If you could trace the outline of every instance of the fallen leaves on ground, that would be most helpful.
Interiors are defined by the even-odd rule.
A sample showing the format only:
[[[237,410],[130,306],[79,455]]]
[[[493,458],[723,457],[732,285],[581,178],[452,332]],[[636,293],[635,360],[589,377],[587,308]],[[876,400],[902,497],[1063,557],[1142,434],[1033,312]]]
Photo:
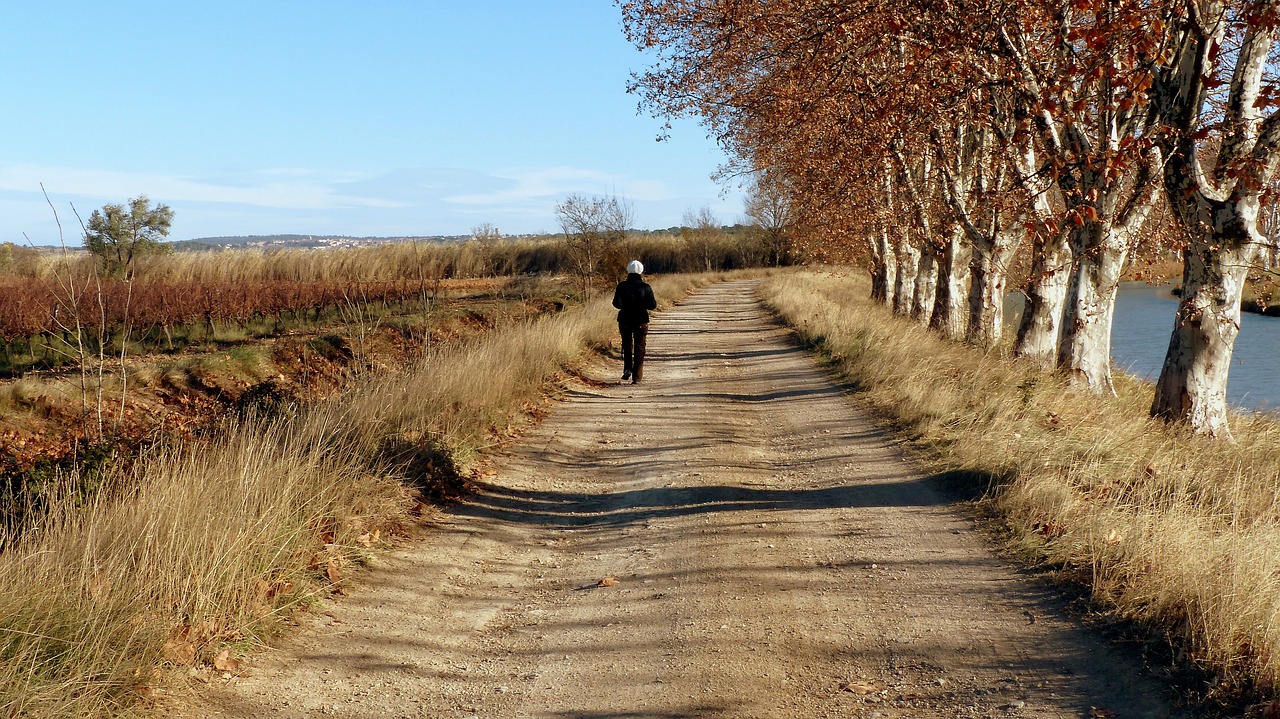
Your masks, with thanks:
[[[333,558],[329,558],[325,571],[325,576],[331,583],[333,592],[337,594],[345,594],[340,583],[342,576],[338,561]]]
[[[234,672],[238,670],[240,665],[239,661],[230,657],[230,653],[228,649],[224,649],[215,656],[213,661],[213,665],[216,670],[223,672]]]
[[[192,637],[192,628],[188,625],[183,625],[174,629],[162,647],[162,654],[166,660],[179,665],[189,665],[194,661],[196,654],[196,647]]]

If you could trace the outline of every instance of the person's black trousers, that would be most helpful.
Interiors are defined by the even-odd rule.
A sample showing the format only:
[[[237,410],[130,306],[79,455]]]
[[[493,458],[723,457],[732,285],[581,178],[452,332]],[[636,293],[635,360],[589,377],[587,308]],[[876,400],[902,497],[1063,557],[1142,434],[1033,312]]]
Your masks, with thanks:
[[[631,326],[619,324],[619,328],[622,341],[622,348],[624,373],[631,373],[635,381],[640,381],[642,374],[642,369],[645,356],[648,325]]]

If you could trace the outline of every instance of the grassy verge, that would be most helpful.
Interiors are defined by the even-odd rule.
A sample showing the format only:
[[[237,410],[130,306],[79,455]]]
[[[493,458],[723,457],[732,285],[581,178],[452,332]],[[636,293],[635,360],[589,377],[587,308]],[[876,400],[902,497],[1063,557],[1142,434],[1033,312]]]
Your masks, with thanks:
[[[1187,661],[1205,670],[1208,683],[1193,689],[1199,702],[1237,702],[1275,693],[1280,684],[1280,425],[1265,415],[1238,414],[1232,421],[1236,444],[1200,439],[1147,418],[1152,387],[1131,379],[1117,378],[1118,398],[1099,398],[1073,390],[1062,380],[999,353],[987,353],[945,341],[871,303],[861,272],[809,273],[774,277],[762,289],[766,302],[837,367],[867,404],[902,431],[931,463],[990,481],[985,502],[1007,525],[1010,544],[1026,558],[1090,588],[1096,607],[1146,630],[1152,642],[1168,641]]]
[[[162,691],[171,670],[233,670],[237,653],[277,630],[283,615],[334,588],[383,538],[408,525],[422,508],[420,490],[441,495],[457,491],[468,460],[521,422],[524,415],[589,348],[606,348],[616,331],[606,297],[572,310],[507,327],[465,345],[440,349],[402,372],[371,378],[339,396],[267,419],[228,419],[215,440],[157,446],[127,472],[107,476],[99,492],[51,499],[38,525],[19,534],[0,532],[0,716],[80,717],[117,714]],[[653,283],[665,304],[705,279],[672,276]]]

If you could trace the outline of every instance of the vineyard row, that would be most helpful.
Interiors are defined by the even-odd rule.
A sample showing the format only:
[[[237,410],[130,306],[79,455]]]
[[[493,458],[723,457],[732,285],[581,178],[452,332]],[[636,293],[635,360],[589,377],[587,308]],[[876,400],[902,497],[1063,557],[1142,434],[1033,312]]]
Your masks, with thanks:
[[[325,309],[337,306],[363,307],[375,303],[384,305],[428,298],[432,292],[429,283],[405,280],[376,282],[302,282],[272,281],[229,283],[182,283],[106,280],[56,284],[41,279],[8,279],[0,282],[0,340],[8,357],[13,344],[31,347],[40,339],[47,345],[56,337],[69,344],[79,338],[113,338],[145,344],[150,339],[169,336],[175,327],[205,325],[211,333],[216,325],[233,324],[246,328],[252,322],[273,321],[278,325],[289,319],[319,318]]]

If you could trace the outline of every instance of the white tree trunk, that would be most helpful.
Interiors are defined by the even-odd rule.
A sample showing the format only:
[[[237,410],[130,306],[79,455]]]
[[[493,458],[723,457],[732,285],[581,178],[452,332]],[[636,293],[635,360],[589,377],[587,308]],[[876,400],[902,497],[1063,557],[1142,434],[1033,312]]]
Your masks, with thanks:
[[[990,349],[998,345],[1002,337],[1003,315],[1003,302],[1007,275],[990,252],[975,247],[971,260],[971,282],[968,300],[969,306],[968,328],[966,341],[976,346]]]
[[[890,307],[894,305],[897,264],[894,246],[887,228],[881,231],[872,241],[872,298]]]
[[[1234,15],[1223,1],[1198,3],[1197,14],[1175,24],[1171,57],[1154,75],[1153,95],[1161,130],[1156,136],[1169,160],[1163,163],[1165,193],[1185,232],[1183,291],[1151,411],[1153,416],[1186,423],[1197,433],[1228,437],[1226,389],[1234,343],[1240,328],[1240,303],[1246,274],[1267,239],[1258,231],[1262,190],[1272,185],[1280,156],[1280,115],[1265,112],[1262,93],[1278,38],[1272,23]],[[1208,80],[1229,75],[1228,94],[1214,118],[1206,117]],[[1270,17],[1280,5],[1274,0],[1244,6],[1258,17]],[[1232,52],[1217,52],[1227,46]]]
[[[1058,354],[1058,365],[1074,382],[1100,394],[1114,394],[1110,362],[1110,341],[1118,286],[1128,254],[1126,242],[1115,237],[1116,229],[1107,222],[1089,224],[1079,229],[1077,256],[1068,286]]]
[[[1110,344],[1116,295],[1123,270],[1138,233],[1159,196],[1160,184],[1153,179],[1160,162],[1160,153],[1152,151],[1141,158],[1130,188],[1111,183],[1102,175],[1086,169],[1082,174],[1079,197],[1096,196],[1096,205],[1082,203],[1074,207],[1082,223],[1069,232],[1072,264],[1058,350],[1058,367],[1075,383],[1097,394],[1114,394],[1110,362]]]
[[[1186,422],[1198,432],[1215,436],[1229,437],[1226,391],[1234,344],[1240,328],[1242,290],[1256,248],[1247,244],[1241,248],[1198,251],[1188,248],[1184,262],[1183,290],[1166,356],[1157,384],[1151,414],[1168,420]]]
[[[947,244],[940,258],[934,309],[929,325],[948,339],[959,341],[964,340],[968,316],[965,311],[970,273],[970,253],[963,228],[955,223],[950,231]]]
[[[900,234],[899,239],[895,246],[896,262],[895,271],[893,309],[896,314],[910,315],[915,294],[915,282],[920,254],[920,249],[911,240],[908,232],[904,229]]]
[[[939,270],[936,249],[930,245],[921,249],[917,269],[912,307],[912,316],[920,325],[928,326],[933,312],[936,295]]]
[[[1032,267],[1024,290],[1026,299],[1014,347],[1014,355],[1033,359],[1048,368],[1056,362],[1069,281],[1070,252],[1065,233],[1059,233],[1048,242],[1037,239],[1032,251]]]
[[[994,233],[992,242],[988,245],[975,245],[972,252],[969,303],[970,308],[966,340],[970,344],[989,349],[996,347],[1003,337],[1004,301],[1007,289],[1008,268],[1026,233],[1023,222],[1018,219],[1005,228]]]

